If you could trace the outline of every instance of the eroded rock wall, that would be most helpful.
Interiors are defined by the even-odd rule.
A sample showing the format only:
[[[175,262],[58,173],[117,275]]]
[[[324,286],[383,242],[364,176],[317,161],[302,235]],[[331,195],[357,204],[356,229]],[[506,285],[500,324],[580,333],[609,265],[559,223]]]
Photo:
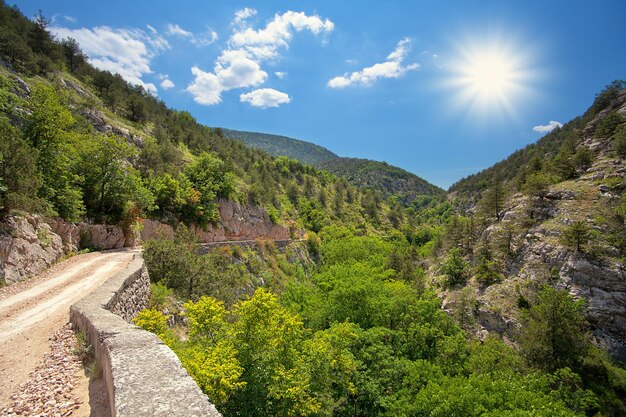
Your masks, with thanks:
[[[36,215],[8,216],[0,225],[0,280],[10,284],[19,281],[29,276],[39,274],[49,267],[65,254],[86,247],[91,247],[105,250],[125,247],[125,238],[122,229],[117,226],[84,223],[74,224],[58,219],[49,220]]]
[[[114,225],[66,222],[60,219],[48,219],[35,215],[10,216],[0,224],[0,282],[13,283],[42,272],[67,253],[88,247],[100,250],[116,249],[135,244],[134,237],[125,235],[121,227]],[[243,206],[233,201],[222,200],[218,203],[221,221],[206,228],[191,226],[201,242],[206,243],[235,240],[252,240],[256,239],[279,240],[289,240],[291,233],[288,227],[272,223],[267,213],[260,207]],[[142,240],[162,234],[169,238],[173,237],[174,231],[172,227],[154,220],[146,219],[140,236]],[[300,231],[295,231],[296,237],[301,237]]]
[[[218,207],[221,219],[217,224],[212,224],[204,228],[192,226],[191,230],[197,235],[200,242],[205,243],[210,243],[224,241],[251,240],[259,238],[271,240],[288,240],[291,236],[290,228],[272,223],[266,211],[259,207],[249,206],[243,206],[233,201],[227,200],[221,200]],[[160,233],[168,237],[172,237],[174,232],[172,227],[154,220],[146,219],[141,234],[141,239],[145,240],[155,236]],[[300,231],[295,231],[296,237],[301,237]]]

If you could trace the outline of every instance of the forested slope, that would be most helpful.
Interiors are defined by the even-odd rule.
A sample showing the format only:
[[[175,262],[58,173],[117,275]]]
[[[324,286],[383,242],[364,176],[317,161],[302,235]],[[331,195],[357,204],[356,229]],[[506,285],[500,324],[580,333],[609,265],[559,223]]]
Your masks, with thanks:
[[[217,220],[216,200],[227,197],[245,204],[264,206],[273,221],[315,230],[336,221],[354,224],[363,229],[386,228],[404,221],[400,208],[394,211],[378,192],[364,192],[328,173],[288,158],[274,158],[262,151],[246,147],[241,142],[223,137],[220,132],[201,125],[187,112],[173,110],[138,86],[129,85],[121,77],[92,67],[73,39],[55,40],[48,34],[46,18],[39,16],[33,21],[27,19],[16,9],[2,5],[0,12],[1,33],[0,40],[0,109],[3,115],[0,126],[3,130],[0,203],[5,214],[17,209],[75,220],[85,216],[100,221],[121,222],[130,227],[142,217],[148,216],[174,223],[179,221],[203,225]]]
[[[189,113],[171,110],[156,98],[118,76],[92,68],[73,40],[52,40],[41,15],[31,22],[16,9],[1,5],[0,10],[0,138],[0,202],[4,215],[26,211],[70,219],[88,218],[138,228],[148,216],[177,225],[175,236],[145,241],[144,254],[153,284],[151,307],[140,314],[135,323],[157,334],[179,357],[184,366],[225,416],[541,416],[625,415],[626,371],[601,348],[618,356],[623,345],[624,238],[624,94],[617,83],[600,94],[589,120],[571,126],[573,146],[562,145],[560,139],[546,139],[536,165],[524,152],[518,169],[487,170],[476,184],[457,185],[457,206],[436,198],[415,198],[407,208],[394,195],[387,199],[380,191],[358,188],[327,172],[285,157],[274,158],[197,123]],[[274,221],[307,229],[306,239],[279,250],[272,242],[258,241],[254,248],[222,247],[202,256],[187,226],[216,222],[219,197],[263,207]],[[387,168],[391,179],[404,174]]]
[[[269,154],[275,156],[285,156],[313,166],[316,166],[329,160],[339,157],[329,150],[321,146],[308,142],[283,136],[264,133],[241,131],[222,128],[220,129],[225,137],[242,141],[245,144],[250,147],[263,150]]]
[[[358,158],[347,158],[338,156],[327,149],[312,143],[282,136],[255,132],[247,132],[225,129],[218,129],[224,136],[239,140],[251,147],[263,150],[274,156],[285,156],[330,172],[335,175],[344,178],[351,184],[362,189],[369,189],[381,193],[385,199],[393,196],[405,206],[409,207],[417,199],[422,205],[424,196],[428,201],[432,197],[439,197],[443,196],[443,190],[412,173],[384,162]]]

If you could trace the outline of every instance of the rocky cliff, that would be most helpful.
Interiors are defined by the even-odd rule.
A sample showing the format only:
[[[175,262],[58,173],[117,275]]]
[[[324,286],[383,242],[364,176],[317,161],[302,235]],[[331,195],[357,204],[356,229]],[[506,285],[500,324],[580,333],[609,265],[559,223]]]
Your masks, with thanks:
[[[299,238],[304,232],[300,230],[291,230],[287,227],[272,223],[266,211],[259,207],[241,205],[233,201],[227,200],[220,200],[218,206],[221,220],[215,224],[211,224],[204,228],[192,226],[191,230],[196,234],[200,242],[207,243],[226,241],[253,240],[258,238],[272,240],[286,240],[292,237]],[[172,226],[154,220],[146,219],[143,223],[143,228],[140,234],[143,241],[162,233],[169,237],[173,237],[174,231]]]
[[[74,224],[58,219],[48,219],[35,215],[9,216],[0,225],[0,282],[12,283],[43,271],[67,253],[85,248],[104,250],[132,246],[137,243],[133,236],[126,236],[121,227],[113,225],[82,223]],[[293,235],[299,237],[301,233],[283,226],[272,223],[266,212],[258,207],[243,206],[235,202],[223,200],[218,203],[221,221],[204,229],[192,226],[200,241],[206,243],[233,240],[252,240],[256,239],[287,240]],[[173,233],[173,227],[147,218],[143,223],[143,229],[140,234],[143,240],[153,237],[159,232],[171,237]]]
[[[569,291],[572,296],[586,300],[586,316],[597,343],[604,347],[618,359],[626,360],[626,270],[623,254],[610,237],[617,229],[625,230],[626,224],[615,214],[626,185],[626,164],[613,151],[611,138],[597,134],[596,127],[608,114],[626,115],[626,91],[622,91],[609,107],[597,114],[582,130],[583,139],[577,149],[587,148],[594,157],[592,164],[577,178],[551,185],[542,197],[533,197],[518,193],[509,198],[500,220],[488,226],[477,240],[490,242],[495,252],[504,235],[509,237],[510,253],[499,259],[503,276],[500,282],[486,286],[471,279],[467,289],[457,288],[444,293],[444,307],[451,311],[465,310],[464,315],[473,316],[473,330],[479,334],[493,331],[512,337],[517,332],[521,315],[520,300],[532,300],[540,286],[546,284]],[[563,232],[575,222],[583,222],[589,229],[589,239],[580,250],[564,243]]]

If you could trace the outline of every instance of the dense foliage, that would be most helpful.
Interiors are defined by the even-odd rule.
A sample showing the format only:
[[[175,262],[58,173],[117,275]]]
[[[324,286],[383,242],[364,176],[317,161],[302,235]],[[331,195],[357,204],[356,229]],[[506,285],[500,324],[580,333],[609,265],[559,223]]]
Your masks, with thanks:
[[[347,179],[350,183],[363,188],[368,188],[380,192],[384,197],[395,196],[406,206],[421,198],[443,197],[443,190],[412,173],[400,168],[382,162],[356,158],[338,158],[321,163],[319,167],[339,176]]]
[[[370,189],[381,194],[384,199],[394,195],[404,206],[409,206],[417,199],[439,197],[443,196],[443,190],[429,183],[423,179],[407,171],[383,162],[354,158],[346,158],[340,157],[323,147],[307,142],[282,136],[253,132],[247,132],[224,129],[220,129],[224,136],[239,140],[251,147],[263,150],[274,156],[285,156],[328,171],[347,180],[351,184],[360,188]]]
[[[581,144],[585,124],[603,111],[593,136],[610,142],[610,154],[624,159],[626,124],[622,115],[606,110],[624,85],[617,81],[604,90],[587,113],[493,167],[456,184],[457,207],[443,199],[442,191],[407,172],[380,162],[337,158],[324,165],[339,176],[283,156],[276,158],[227,138],[223,130],[200,126],[189,113],[171,110],[140,87],[127,84],[120,76],[92,68],[74,39],[56,40],[49,35],[43,15],[29,21],[18,10],[0,4],[0,203],[3,215],[21,210],[74,220],[84,217],[131,227],[146,215],[178,225],[174,239],[160,238],[145,243],[145,258],[154,282],[152,308],[141,313],[135,322],[158,335],[176,352],[192,376],[226,416],[396,416],[597,415],[625,415],[626,374],[623,369],[589,343],[583,305],[564,292],[539,285],[525,293],[517,287],[521,326],[518,340],[472,340],[473,301],[470,287],[461,290],[448,316],[434,290],[455,291],[471,282],[481,291],[504,280],[531,226],[548,218],[554,184],[576,178],[592,165],[597,154]],[[201,226],[219,220],[218,204],[222,197],[264,207],[273,222],[307,230],[306,239],[280,251],[270,242],[257,242],[256,249],[225,247],[200,256],[194,235],[183,224]],[[577,256],[597,256],[597,240],[622,257],[626,246],[625,217],[626,197],[608,199],[605,216],[594,219],[604,230],[601,237],[580,219],[568,223],[559,241]],[[524,215],[505,222],[506,204],[519,190],[526,195]],[[623,192],[618,178],[609,189]],[[309,145],[298,142],[299,153]],[[548,284],[554,271],[546,271]]]
[[[219,281],[206,293],[195,292],[182,310],[189,327],[168,329],[159,310],[146,310],[135,319],[138,324],[157,333],[178,354],[186,368],[225,416],[451,416],[517,415],[558,416],[593,415],[601,409],[608,415],[618,415],[621,406],[614,396],[620,395],[625,373],[588,346],[580,305],[566,293],[546,287],[530,307],[520,338],[520,351],[493,336],[482,342],[472,341],[442,308],[436,294],[425,287],[423,273],[404,274],[405,270],[418,271],[419,257],[404,237],[358,236],[345,227],[334,226],[321,229],[317,264],[282,274],[280,286],[271,284],[272,292],[257,281],[258,288],[233,300],[229,280]],[[169,284],[166,269],[173,273],[179,268],[177,257],[163,258],[152,254],[161,245],[178,245],[161,241],[152,241],[145,255],[153,278]],[[287,259],[279,252],[256,254],[264,260],[264,268],[251,271],[249,261],[235,262],[250,274],[276,273],[272,259]],[[242,257],[224,250],[205,256],[215,263],[215,257]],[[594,372],[610,376],[610,383],[601,388],[593,385],[604,377],[590,375]],[[558,335],[550,339],[551,329]]]
[[[219,198],[234,199],[242,203],[263,206],[274,222],[315,231],[336,221],[354,223],[363,230],[386,229],[408,223],[403,208],[389,203],[380,193],[369,191],[365,193],[328,173],[285,157],[275,159],[264,152],[246,147],[241,142],[225,138],[222,129],[212,129],[198,124],[188,112],[171,110],[139,86],[131,86],[119,76],[92,67],[74,39],[54,40],[47,30],[48,21],[41,15],[31,22],[16,9],[2,4],[0,8],[0,56],[4,68],[0,69],[0,117],[10,143],[3,143],[0,156],[2,209],[5,214],[13,210],[37,211],[74,221],[85,216],[101,221],[131,224],[143,216],[151,216],[168,222],[204,225],[219,220],[217,205]],[[11,154],[4,148],[10,144],[20,151]],[[106,128],[93,120],[104,120],[113,127]],[[440,201],[425,203],[434,209]],[[20,181],[13,179],[19,171]]]

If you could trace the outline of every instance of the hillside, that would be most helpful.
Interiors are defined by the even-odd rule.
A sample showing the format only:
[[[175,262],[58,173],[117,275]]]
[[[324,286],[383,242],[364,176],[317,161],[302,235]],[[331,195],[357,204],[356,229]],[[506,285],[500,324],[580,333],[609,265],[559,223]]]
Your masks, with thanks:
[[[566,289],[585,303],[586,317],[592,327],[595,340],[621,360],[626,360],[626,327],[622,318],[626,299],[626,109],[626,85],[622,81],[612,83],[597,96],[593,105],[581,116],[541,139],[480,173],[460,181],[451,188],[460,215],[455,217],[449,226],[445,265],[461,255],[466,262],[464,271],[446,297],[448,309],[458,308],[460,302],[475,302],[476,310],[471,314],[477,329],[485,329],[513,336],[524,316],[525,305],[534,301],[538,286],[545,285]],[[450,279],[454,274],[444,267],[434,274],[443,273]]]
[[[377,193],[364,193],[344,181],[316,168],[291,159],[271,157],[265,152],[248,147],[236,140],[225,138],[219,130],[200,125],[188,112],[173,110],[139,86],[130,85],[119,76],[92,67],[77,43],[70,39],[59,41],[48,35],[46,19],[27,20],[17,9],[2,5],[0,15],[4,33],[10,34],[0,45],[0,117],[3,139],[1,144],[0,207],[3,215],[23,211],[74,221],[86,218],[100,222],[123,223],[128,228],[145,217],[172,223],[196,224],[203,227],[221,220],[217,200],[233,200],[245,206],[261,207],[273,222],[290,228],[318,231],[323,227],[337,222],[356,225],[366,231],[392,227],[389,205]],[[394,212],[392,216],[396,225],[407,220]],[[317,147],[319,155],[335,155]]]
[[[596,123],[588,127],[589,122],[601,112],[608,112],[607,108],[614,100],[618,99],[618,92],[626,86],[623,81],[615,81],[598,94],[593,104],[583,115],[576,118],[531,144],[513,153],[507,158],[480,172],[461,179],[450,187],[449,192],[454,193],[463,198],[468,198],[475,201],[485,189],[492,186],[496,183],[509,184],[506,186],[520,191],[528,176],[543,169],[550,172],[559,178],[567,179],[571,178],[587,164],[587,148],[579,146],[585,136],[593,132],[586,129],[595,130]],[[613,129],[619,122],[615,115],[611,114],[609,118],[598,127],[604,132]],[[625,145],[614,144],[616,149]]]
[[[444,193],[442,189],[411,173],[401,168],[387,164],[389,163],[357,158],[338,158],[321,163],[318,167],[346,179],[352,184],[361,188],[370,188],[380,191],[385,197],[396,196],[405,204],[410,205],[419,195],[440,196]]]
[[[338,156],[329,150],[321,146],[308,142],[283,136],[263,133],[233,130],[224,128],[220,128],[225,137],[238,140],[250,147],[263,150],[269,154],[275,156],[285,156],[313,166],[316,166],[330,160],[338,158]]]
[[[356,416],[565,416],[626,416],[626,371],[621,360],[626,359],[626,194],[626,92],[623,81],[609,85],[584,115],[495,166],[454,185],[448,202],[440,189],[403,170],[381,162],[337,157],[312,165],[249,147],[222,130],[200,125],[189,112],[170,109],[162,101],[117,75],[94,68],[75,41],[52,39],[43,16],[30,21],[15,8],[0,4],[0,254],[13,253],[12,264],[22,272],[43,254],[24,255],[29,244],[41,251],[98,249],[86,232],[92,225],[124,246],[128,237],[144,239],[142,249],[151,285],[150,307],[139,312],[132,322],[159,337],[159,345],[174,359],[173,352],[200,389],[225,417]],[[335,155],[285,137],[277,139],[298,154]],[[217,240],[239,239],[243,245],[229,242],[200,251],[201,236]],[[120,390],[132,388],[122,377]],[[258,133],[257,144],[271,137]],[[18,220],[26,232],[16,233]]]
[[[274,156],[285,156],[330,172],[335,175],[344,178],[351,184],[359,188],[371,189],[379,192],[386,198],[396,196],[400,202],[408,207],[419,195],[434,196],[442,196],[444,191],[416,175],[398,167],[392,166],[387,163],[365,159],[340,157],[327,149],[316,144],[287,137],[263,133],[239,131],[221,128],[222,133],[226,137],[238,140],[253,148],[260,149]]]

